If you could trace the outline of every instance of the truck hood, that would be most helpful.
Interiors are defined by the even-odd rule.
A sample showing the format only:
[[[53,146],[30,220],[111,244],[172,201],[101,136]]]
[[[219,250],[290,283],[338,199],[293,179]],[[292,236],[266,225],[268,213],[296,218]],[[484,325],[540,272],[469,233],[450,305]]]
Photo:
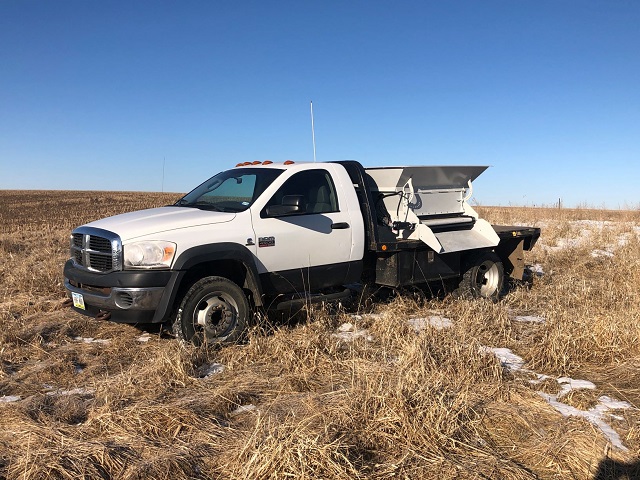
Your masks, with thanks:
[[[87,226],[104,229],[117,234],[125,242],[136,238],[186,228],[228,222],[234,219],[237,214],[202,210],[196,208],[168,206],[131,212],[110,217],[91,222]]]

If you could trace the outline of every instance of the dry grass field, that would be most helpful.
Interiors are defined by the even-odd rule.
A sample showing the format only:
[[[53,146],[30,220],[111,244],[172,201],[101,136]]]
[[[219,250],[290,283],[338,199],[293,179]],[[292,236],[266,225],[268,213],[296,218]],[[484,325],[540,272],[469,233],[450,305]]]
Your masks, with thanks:
[[[174,202],[178,195],[104,192],[0,191],[0,479],[130,479],[289,478],[633,479],[640,475],[640,212],[481,207],[481,215],[494,223],[542,226],[542,238],[527,258],[535,273],[532,286],[518,285],[499,302],[425,298],[414,292],[344,312],[313,309],[302,322],[256,327],[246,344],[205,349],[182,345],[162,330],[99,322],[63,308],[62,266],[68,255],[68,236],[73,227],[103,216]]]

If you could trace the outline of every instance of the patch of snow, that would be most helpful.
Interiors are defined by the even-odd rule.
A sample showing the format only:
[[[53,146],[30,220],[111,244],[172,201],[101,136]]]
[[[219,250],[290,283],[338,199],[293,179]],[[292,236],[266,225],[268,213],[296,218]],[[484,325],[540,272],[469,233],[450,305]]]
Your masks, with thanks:
[[[536,392],[543,398],[554,408],[565,417],[574,416],[583,418],[599,428],[608,439],[614,447],[618,448],[622,451],[629,451],[623,444],[618,433],[609,425],[605,419],[605,414],[612,409],[622,409],[631,407],[628,403],[617,401],[605,396],[600,397],[598,405],[585,411],[560,402],[558,398],[561,394],[555,395],[547,394],[543,392]],[[616,405],[612,408],[610,405]]]
[[[528,265],[528,269],[532,272],[531,273],[537,276],[543,276],[545,273],[543,268],[541,264],[537,263],[532,265]]]
[[[81,388],[76,388],[68,390],[58,390],[47,392],[46,395],[51,396],[55,396],[78,395],[92,395],[95,393],[95,389],[87,388],[79,387]]]
[[[415,332],[420,332],[426,329],[427,327],[430,323],[428,318],[410,318],[412,319],[408,319],[408,322]]]
[[[523,370],[525,363],[523,359],[517,355],[513,353],[510,349],[506,348],[488,348],[489,351],[493,352],[500,362],[502,366],[510,370],[516,371],[520,370],[527,371],[529,370]]]
[[[86,343],[91,343],[107,345],[111,343],[112,342],[108,339],[98,339],[91,337],[83,337],[77,336],[79,337],[74,337],[74,340],[79,342]]]
[[[231,416],[234,416],[253,411],[257,409],[256,405],[251,404],[247,404],[249,405],[242,405],[237,408],[231,412],[230,413]]]
[[[199,373],[200,378],[207,378],[213,375],[219,374],[223,372],[225,368],[224,365],[217,363],[212,363],[212,364],[204,366],[200,368]]]
[[[559,399],[573,390],[586,389],[594,389],[597,387],[592,382],[585,380],[577,380],[567,377],[558,377],[557,381],[561,388],[561,391],[556,395]]]
[[[576,408],[561,402],[557,400],[557,395],[553,394],[548,394],[539,390],[537,393],[539,395],[560,413],[565,417],[572,416],[581,416],[582,411]]]
[[[632,407],[628,402],[616,400],[608,396],[604,395],[598,399],[603,408],[607,410],[631,409]]]
[[[349,316],[355,320],[361,320],[364,318],[369,318],[373,320],[377,320],[381,318],[382,318],[382,314],[378,313],[366,313],[362,315],[358,315],[354,314]]]
[[[615,226],[619,224],[618,222],[607,221],[597,220],[588,220],[577,220],[569,222],[578,225],[583,225],[594,228],[601,229],[607,226]]]
[[[596,249],[598,250],[593,250],[590,255],[594,258],[606,257],[610,258],[615,256],[614,253],[613,253],[609,251],[603,250]]]
[[[521,316],[515,316],[512,321],[523,323],[537,323],[539,324],[547,322],[545,318],[538,316],[525,315]]]
[[[617,244],[619,247],[623,247],[627,245],[629,243],[630,237],[629,239],[630,235],[627,233],[622,233],[618,239]]]
[[[447,318],[438,316],[429,316],[431,317],[416,318],[412,318],[407,321],[416,332],[420,332],[424,330],[429,326],[438,330],[449,328],[453,325],[451,320]]]
[[[568,248],[574,248],[579,246],[583,242],[583,238],[578,237],[574,238],[561,238],[557,239],[556,246],[554,247],[549,247],[549,249],[554,250],[558,250]],[[584,231],[581,232],[581,237],[584,237]]]
[[[373,337],[369,333],[368,329],[362,329],[358,330],[353,324],[349,323],[344,323],[337,329],[337,333],[332,334],[331,336],[345,342],[351,342],[358,338],[364,338],[369,342],[373,341]]]
[[[559,399],[571,391],[579,389],[596,389],[595,385],[591,382],[586,380],[578,380],[567,377],[560,377],[556,379],[562,390],[556,394],[550,394],[540,391],[536,392],[555,409],[565,417],[572,416],[582,417],[600,429],[614,447],[618,448],[622,451],[629,451],[622,443],[619,435],[605,419],[612,416],[607,411],[633,408],[627,402],[615,400],[607,396],[600,396],[596,406],[585,411],[561,402]],[[494,348],[484,347],[484,351],[492,351],[500,361],[502,366],[513,371],[532,372],[525,368],[523,359],[515,354],[508,348]],[[530,382],[534,384],[550,377],[536,373],[538,378]]]
[[[22,400],[20,396],[10,395],[0,396],[0,403],[9,403],[18,401]]]
[[[588,242],[594,234],[605,231],[610,231],[621,226],[625,226],[631,229],[636,235],[640,233],[640,227],[637,226],[630,222],[619,222],[588,220],[579,220],[568,222],[570,226],[579,227],[583,227],[572,238],[559,238],[556,242],[556,246],[551,246],[538,242],[542,249],[553,252],[568,248],[581,246]],[[594,250],[591,254],[594,257],[610,257],[614,256],[614,251],[610,248]],[[617,247],[623,247],[627,245],[630,239],[631,233],[622,233],[618,236]]]
[[[636,236],[640,236],[640,226],[634,226],[632,230],[632,232],[622,233],[619,237],[617,242],[619,247],[624,247],[629,244],[629,243],[633,238],[631,237],[635,234]]]
[[[530,383],[535,385],[543,382],[551,378],[550,376],[533,372],[536,377],[537,378],[529,380]]]
[[[550,246],[540,242],[540,244],[543,249],[554,252],[569,248],[575,248],[580,246],[587,242],[594,233],[594,230],[602,230],[606,226],[607,222],[584,220],[569,222],[569,225],[587,227],[589,228],[582,228],[579,232],[568,238],[557,238],[555,246]]]

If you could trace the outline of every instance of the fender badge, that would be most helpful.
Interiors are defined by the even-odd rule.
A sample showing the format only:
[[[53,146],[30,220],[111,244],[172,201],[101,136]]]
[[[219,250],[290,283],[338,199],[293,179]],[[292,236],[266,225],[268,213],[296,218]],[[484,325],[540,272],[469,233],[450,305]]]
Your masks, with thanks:
[[[260,248],[265,247],[270,247],[275,246],[275,237],[271,236],[273,237],[259,237],[258,240],[258,245]]]

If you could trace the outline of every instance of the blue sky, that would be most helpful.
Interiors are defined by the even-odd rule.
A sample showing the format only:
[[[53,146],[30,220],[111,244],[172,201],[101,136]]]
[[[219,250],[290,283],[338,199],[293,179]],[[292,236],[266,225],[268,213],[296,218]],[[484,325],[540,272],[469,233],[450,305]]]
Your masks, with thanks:
[[[208,177],[239,162],[257,160],[313,160],[309,100],[314,106],[318,160],[355,159],[368,166],[450,164],[492,165],[474,185],[476,201],[485,205],[543,205],[562,199],[564,204],[640,208],[637,191],[640,169],[640,2],[574,0],[330,1],[100,1],[0,0],[0,189],[43,189],[188,191]]]

